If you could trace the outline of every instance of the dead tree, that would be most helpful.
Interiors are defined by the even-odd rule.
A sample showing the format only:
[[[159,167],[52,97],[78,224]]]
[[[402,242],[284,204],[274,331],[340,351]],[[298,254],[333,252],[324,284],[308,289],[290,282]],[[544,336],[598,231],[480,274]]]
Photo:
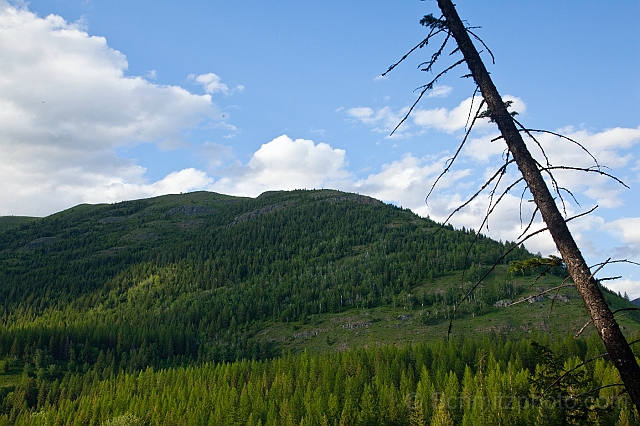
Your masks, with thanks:
[[[497,125],[547,227],[592,320],[605,346],[610,357],[618,370],[628,392],[636,407],[640,408],[640,369],[634,355],[608,306],[598,285],[582,255],[539,169],[538,165],[529,151],[511,115],[493,83],[485,66],[451,0],[438,0],[438,4],[443,14],[445,25],[455,40],[487,105],[490,116]]]
[[[388,72],[401,62],[412,52],[425,46],[435,34],[444,34],[446,40],[424,65],[423,71],[431,71],[436,61],[442,54],[448,41],[453,38],[458,46],[453,52],[459,51],[463,58],[441,72],[428,84],[422,87],[423,91],[403,121],[407,118],[424,93],[431,88],[442,75],[465,62],[480,92],[487,109],[485,115],[495,122],[508,149],[506,162],[483,188],[495,179],[499,182],[509,164],[515,163],[519,170],[526,187],[533,197],[536,207],[534,215],[539,212],[584,303],[586,309],[615,366],[619,372],[625,387],[636,407],[640,410],[640,368],[631,349],[604,298],[598,283],[583,257],[568,227],[567,223],[543,177],[543,172],[549,176],[555,192],[559,196],[560,190],[551,171],[567,167],[543,166],[534,159],[522,138],[522,131],[535,140],[531,134],[532,130],[524,128],[513,116],[497,90],[473,42],[472,37],[484,44],[461,20],[451,0],[438,0],[438,5],[442,13],[442,17],[425,16],[421,23],[431,29],[429,35],[398,62],[390,67]],[[572,169],[609,175],[598,169]],[[443,173],[447,171],[461,149],[462,144]],[[470,125],[480,116],[480,111]],[[462,143],[469,135],[470,127]]]

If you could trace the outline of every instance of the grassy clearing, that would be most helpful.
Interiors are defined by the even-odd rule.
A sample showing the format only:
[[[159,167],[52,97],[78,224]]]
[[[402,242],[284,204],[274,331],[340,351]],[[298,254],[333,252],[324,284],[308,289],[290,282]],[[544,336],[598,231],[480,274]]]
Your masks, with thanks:
[[[398,307],[381,306],[368,309],[353,309],[337,314],[324,314],[311,316],[306,323],[270,323],[254,338],[268,340],[275,343],[286,351],[296,353],[306,349],[313,353],[363,348],[379,345],[404,345],[408,343],[427,342],[447,337],[450,319],[442,317],[425,321],[428,309],[424,307],[409,309]],[[550,293],[541,300],[534,302],[525,302],[505,307],[490,306],[484,314],[474,316],[468,315],[453,320],[451,337],[481,337],[485,335],[501,335],[512,338],[528,337],[546,333],[563,336],[576,333],[589,321],[582,302],[574,288],[560,290],[567,299],[553,301],[549,298],[555,293]],[[559,277],[549,276],[536,281],[534,277],[511,277],[527,290],[513,300],[536,294],[541,290],[559,285],[562,281]],[[630,334],[640,332],[640,324],[630,316],[620,316],[619,321],[623,331]],[[452,285],[460,285],[461,274],[441,278],[424,286],[446,288]],[[614,310],[626,303],[617,298],[611,297]],[[594,332],[593,327],[586,327],[585,335]],[[505,279],[503,275],[489,279]]]

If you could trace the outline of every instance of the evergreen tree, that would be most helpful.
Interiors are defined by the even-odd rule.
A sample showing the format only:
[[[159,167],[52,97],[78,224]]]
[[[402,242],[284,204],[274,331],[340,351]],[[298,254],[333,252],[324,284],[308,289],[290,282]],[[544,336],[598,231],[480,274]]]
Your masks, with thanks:
[[[453,420],[450,414],[448,409],[447,409],[445,401],[443,397],[437,404],[430,425],[433,426],[453,426],[454,424]]]
[[[425,418],[422,401],[414,401],[412,407],[410,416],[409,421],[410,426],[426,426]]]

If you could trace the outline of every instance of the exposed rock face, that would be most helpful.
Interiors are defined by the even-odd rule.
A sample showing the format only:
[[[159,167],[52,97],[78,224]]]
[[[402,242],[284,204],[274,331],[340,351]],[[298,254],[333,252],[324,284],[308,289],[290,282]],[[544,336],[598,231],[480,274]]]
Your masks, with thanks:
[[[122,217],[122,216],[117,217],[109,216],[111,217],[106,217],[102,219],[99,220],[99,223],[104,224],[109,224],[121,222],[126,220],[126,217]]]
[[[229,226],[233,226],[239,223],[245,222],[264,214],[276,211],[281,210],[289,206],[298,204],[294,202],[284,202],[282,203],[275,204],[268,206],[237,216]]]
[[[321,200],[330,203],[335,203],[339,202],[348,201],[360,204],[376,205],[380,205],[384,204],[384,203],[376,199],[367,196],[357,195],[346,195],[342,196],[337,196]]]
[[[559,294],[557,295],[547,295],[547,298],[553,300],[558,300],[566,303],[569,302],[569,297],[565,295]]]
[[[24,246],[25,249],[34,249],[43,246],[49,245],[54,243],[58,240],[57,239],[56,237],[43,237],[31,241]]]
[[[182,205],[184,206],[179,206],[172,209],[168,211],[168,215],[171,216],[176,214],[195,215],[212,215],[216,213],[216,210],[212,208],[207,206],[195,205]]]

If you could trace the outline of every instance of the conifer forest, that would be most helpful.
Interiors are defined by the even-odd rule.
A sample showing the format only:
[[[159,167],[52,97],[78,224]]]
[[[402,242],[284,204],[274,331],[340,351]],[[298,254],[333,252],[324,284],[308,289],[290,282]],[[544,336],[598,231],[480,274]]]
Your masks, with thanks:
[[[366,196],[329,190],[267,192],[254,199],[200,192],[100,205],[81,205],[45,218],[0,217],[0,425],[382,425],[571,424],[640,425],[639,414],[621,390],[620,380],[596,334],[588,327],[583,305],[572,287],[561,287],[567,276],[563,266],[522,270],[509,266],[536,256],[521,246],[507,252],[513,243],[495,241],[471,230],[456,230]],[[604,290],[611,309],[625,310],[618,320],[631,343],[639,337],[640,316],[623,296]],[[454,311],[460,298],[492,268],[479,287]]]

